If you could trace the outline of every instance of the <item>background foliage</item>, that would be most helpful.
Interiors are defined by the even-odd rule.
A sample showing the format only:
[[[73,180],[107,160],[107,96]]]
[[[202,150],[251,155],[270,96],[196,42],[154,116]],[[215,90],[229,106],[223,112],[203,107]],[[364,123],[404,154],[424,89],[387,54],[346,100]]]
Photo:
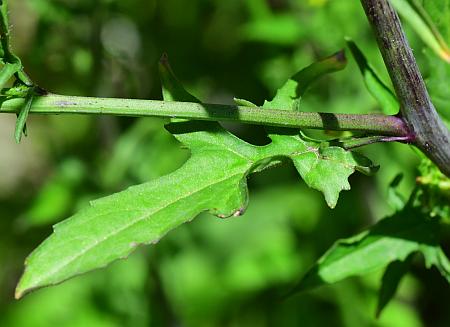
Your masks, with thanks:
[[[71,214],[90,200],[163,175],[179,167],[189,155],[164,129],[162,120],[101,117],[31,117],[28,128],[32,136],[16,146],[12,140],[14,117],[1,116],[0,121],[0,214],[0,326],[134,326],[179,324],[184,326],[311,325],[327,324],[336,326],[449,326],[450,316],[446,309],[450,299],[449,289],[437,271],[424,269],[422,264],[415,262],[411,271],[400,285],[399,294],[377,321],[374,316],[381,273],[354,279],[282,300],[281,296],[290,289],[336,239],[352,236],[395,210],[395,201],[386,201],[390,183],[401,171],[405,176],[395,196],[407,198],[412,191],[415,171],[419,158],[410,148],[394,144],[369,146],[364,152],[382,167],[375,178],[352,176],[352,191],[343,193],[335,210],[331,211],[319,193],[306,187],[298,178],[293,167],[284,166],[249,179],[251,201],[247,213],[241,218],[222,220],[206,215],[172,232],[156,246],[140,250],[126,261],[51,289],[40,291],[19,302],[12,302],[13,289],[21,272],[23,259],[51,230],[51,225]],[[167,52],[178,75],[191,92],[208,102],[232,103],[233,97],[245,98],[259,104],[274,95],[274,90],[299,69],[345,46],[345,35],[355,40],[384,79],[388,80],[359,1],[315,0],[189,1],[189,7],[181,1],[115,1],[11,0],[14,47],[31,76],[40,86],[57,93],[114,97],[161,98],[157,64],[161,53]],[[380,111],[375,102],[365,89],[356,63],[352,59],[345,71],[327,77],[316,84],[303,99],[302,110],[363,113]],[[407,28],[420,65],[426,72],[443,71],[430,64],[431,50],[423,54],[421,41]],[[232,131],[255,144],[267,143],[259,127],[227,125]],[[446,91],[435,86],[435,96],[445,100]],[[430,5],[430,11],[443,9]]]

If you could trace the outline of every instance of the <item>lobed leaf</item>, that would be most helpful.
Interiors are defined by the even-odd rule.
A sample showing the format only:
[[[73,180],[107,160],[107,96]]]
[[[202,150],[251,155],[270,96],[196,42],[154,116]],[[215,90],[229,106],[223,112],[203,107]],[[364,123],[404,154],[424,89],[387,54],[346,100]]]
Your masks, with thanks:
[[[155,243],[169,231],[181,224],[190,220],[203,211],[208,211],[220,217],[227,217],[241,214],[246,206],[248,197],[245,177],[254,162],[246,157],[252,150],[233,139],[221,142],[230,135],[216,134],[216,137],[194,141],[197,148],[191,159],[187,161],[183,167],[171,174],[148,183],[132,187],[127,190],[93,202],[90,206],[63,222],[55,226],[53,234],[33,252],[26,262],[26,270],[19,283],[16,293],[17,298],[35,288],[59,283],[73,276],[104,266],[117,259],[126,257],[140,244]],[[195,123],[188,122],[177,126],[176,132],[181,139],[190,139],[182,136],[195,126]],[[214,146],[218,142],[222,144],[220,148]],[[209,130],[212,134],[217,131]],[[198,156],[199,151],[204,153]]]
[[[326,143],[309,139],[300,134],[291,135],[291,130],[279,130],[277,134],[271,134],[272,143],[265,146],[255,146],[242,141],[215,122],[173,120],[166,127],[177,139],[190,149],[191,157],[181,168],[168,175],[93,202],[88,207],[54,227],[54,233],[35,250],[26,261],[26,268],[16,290],[16,298],[20,297],[34,289],[59,283],[69,278],[106,265],[118,259],[127,257],[138,245],[155,243],[168,232],[205,211],[222,218],[243,215],[248,203],[247,176],[286,159],[291,159],[307,183],[324,192],[328,204],[333,207],[336,203],[339,190],[349,188],[347,177],[356,170],[369,171],[373,168],[369,160],[337,147],[330,146]],[[162,56],[160,71],[163,88],[163,96],[166,101],[199,101],[188,93],[177,80],[168,63],[167,56]],[[306,70],[310,81],[315,79],[310,70]],[[324,70],[316,69],[320,74]]]
[[[301,151],[293,153],[289,156],[300,175],[308,186],[323,193],[328,206],[333,209],[336,206],[340,192],[344,190],[350,190],[350,185],[347,179],[356,171],[369,175],[376,172],[378,167],[373,165],[371,161],[365,157],[355,152],[348,151],[338,146],[330,146],[329,142],[315,140],[308,138],[301,133],[271,128],[271,132],[270,137],[273,145],[280,147],[293,147],[296,143],[299,148],[301,145]]]
[[[313,150],[298,154],[291,157],[297,170],[308,186],[322,192],[329,207],[335,208],[341,190],[350,190],[348,179],[356,170],[370,175],[378,169],[366,158],[358,154],[330,144],[326,142],[306,138],[303,134],[297,131],[277,128],[266,128],[273,143],[280,145],[292,143],[304,143],[306,148]],[[343,50],[323,59],[318,61],[303,69],[288,80],[277,92],[273,99],[264,103],[263,108],[286,110],[299,110],[301,98],[312,84],[325,75],[342,70],[346,67],[347,61]]]

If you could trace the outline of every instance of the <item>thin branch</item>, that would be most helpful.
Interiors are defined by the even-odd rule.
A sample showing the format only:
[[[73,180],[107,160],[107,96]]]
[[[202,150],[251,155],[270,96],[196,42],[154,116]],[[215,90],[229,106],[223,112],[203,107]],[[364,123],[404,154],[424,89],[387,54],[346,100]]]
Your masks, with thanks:
[[[361,0],[367,16],[372,26],[385,62],[401,105],[402,114],[408,126],[415,136],[415,143],[441,170],[445,175],[450,176],[450,133],[440,118],[433,105],[413,54],[403,30],[398,16],[388,0]]]
[[[145,116],[179,118],[213,121],[234,121],[244,123],[267,125],[292,128],[359,131],[380,135],[404,137],[410,135],[409,131],[402,119],[398,117],[374,114],[339,114],[274,110],[231,105],[203,104],[184,102],[170,102],[147,100],[66,96],[50,94],[42,96],[35,96],[30,113],[39,114],[104,114],[122,116],[145,117]],[[0,113],[18,113],[25,103],[23,99],[18,98],[3,101],[0,105]]]

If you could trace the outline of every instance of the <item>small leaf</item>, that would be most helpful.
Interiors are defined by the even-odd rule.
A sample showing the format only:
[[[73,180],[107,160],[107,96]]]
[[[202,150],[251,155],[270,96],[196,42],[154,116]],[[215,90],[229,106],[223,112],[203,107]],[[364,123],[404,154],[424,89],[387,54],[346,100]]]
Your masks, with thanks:
[[[402,261],[395,261],[389,264],[382,278],[382,284],[379,293],[376,315],[378,317],[380,316],[382,311],[395,295],[401,280],[406,275],[410,268],[412,259],[415,254],[411,254],[406,260]]]
[[[2,68],[0,71],[0,88],[1,90],[4,86],[14,75],[16,73],[20,70],[21,67],[20,64],[14,63],[6,63]]]
[[[257,107],[257,105],[249,101],[244,99],[235,98],[233,99],[236,104],[236,105],[240,106],[251,107]]]
[[[350,239],[337,241],[331,249],[320,258],[316,264],[305,276],[295,290],[301,291],[327,284],[331,284],[353,276],[363,275],[385,267],[394,261],[405,261],[410,254],[420,251],[423,245],[437,245],[439,224],[435,221],[425,218],[410,208],[381,221],[368,231]]]
[[[200,103],[200,100],[188,92],[186,90],[176,77],[169,63],[168,55],[165,52],[160,59],[159,68],[159,73],[162,85],[162,89],[163,97],[165,101],[176,101],[193,102]]]
[[[347,44],[351,52],[357,63],[363,77],[366,87],[370,93],[375,99],[379,104],[383,112],[388,115],[396,115],[399,111],[400,106],[394,94],[389,88],[381,79],[374,69],[368,62],[361,50],[357,46],[351,39],[347,38]]]
[[[34,88],[29,88],[28,94],[27,95],[25,99],[25,103],[23,107],[20,111],[17,118],[15,130],[15,139],[17,143],[20,143],[22,135],[22,134],[27,135],[26,127],[26,123],[32,104],[34,97]]]
[[[325,75],[334,72],[339,71],[345,68],[347,63],[344,50],[343,50],[324,59],[314,63],[303,69],[288,80],[277,92],[274,98],[270,101],[266,101],[263,106],[264,108],[286,110],[299,110],[299,102],[307,90],[311,85],[313,83]]]

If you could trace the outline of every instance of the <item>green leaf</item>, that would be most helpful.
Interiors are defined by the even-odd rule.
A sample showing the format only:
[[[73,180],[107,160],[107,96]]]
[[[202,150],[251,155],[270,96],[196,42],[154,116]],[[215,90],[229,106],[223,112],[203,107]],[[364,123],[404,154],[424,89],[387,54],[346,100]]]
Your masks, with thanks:
[[[244,99],[235,98],[233,99],[236,104],[236,105],[240,106],[251,107],[257,107],[257,105],[249,101]]]
[[[297,170],[308,186],[320,191],[324,194],[328,206],[332,208],[336,206],[340,191],[351,189],[347,178],[356,171],[368,174],[374,173],[377,169],[368,159],[355,152],[347,151],[337,146],[332,146],[327,142],[310,139],[298,131],[279,128],[266,128],[273,143],[280,145],[303,142],[307,148],[316,150],[298,154],[291,157]],[[312,84],[325,75],[345,69],[347,63],[344,51],[339,51],[331,56],[314,63],[300,71],[288,80],[277,92],[273,99],[264,103],[263,108],[286,110],[299,110],[301,98]]]
[[[357,63],[362,75],[367,89],[379,104],[383,112],[388,115],[396,115],[399,111],[400,106],[394,94],[389,88],[381,79],[374,69],[368,62],[361,50],[358,47],[351,39],[347,38],[347,44],[351,52]]]
[[[436,60],[436,56],[427,50],[426,55],[429,71],[426,77],[427,87],[433,102],[443,119],[445,119],[449,128],[450,128],[450,89],[448,86],[448,82],[450,79],[450,66],[448,62],[441,60]],[[446,44],[450,44],[450,2],[446,0],[436,0],[432,1],[424,1],[423,4],[424,8],[436,27],[436,29],[442,32],[442,38]]]
[[[397,189],[403,178],[403,174],[401,173],[396,176],[395,177],[389,185],[387,195],[387,201],[392,208],[396,211],[400,211],[405,207],[406,203],[406,201],[402,194]]]
[[[402,261],[395,261],[389,264],[382,278],[382,284],[379,293],[376,315],[378,317],[380,316],[382,311],[395,295],[401,280],[406,275],[410,268],[412,259],[415,254],[411,254],[406,260]]]
[[[12,64],[16,66],[17,70],[15,73],[17,79],[23,84],[28,86],[32,86],[33,84],[27,75],[23,70],[23,67],[20,58],[11,52],[10,45],[10,36],[8,14],[8,10],[7,1],[0,1],[0,37],[1,41],[0,46],[0,57],[2,61],[6,64]]]
[[[176,101],[193,102],[200,103],[201,101],[187,91],[178,80],[175,75],[169,63],[168,56],[165,52],[160,59],[159,70],[162,86],[163,99],[166,101]]]
[[[431,268],[432,266],[436,267],[441,274],[447,281],[450,285],[450,262],[448,258],[444,252],[441,247],[435,246],[425,246],[421,248],[421,253],[423,254],[427,268]]]
[[[241,28],[240,33],[242,39],[250,41],[267,43],[279,45],[295,45],[301,37],[305,35],[305,31],[298,22],[298,18],[291,15],[276,14],[278,15],[270,15],[256,19],[246,24]]]
[[[286,110],[299,110],[300,100],[312,83],[313,83],[325,75],[334,72],[339,71],[345,68],[347,63],[344,51],[340,51],[331,56],[314,63],[300,71],[289,79],[277,92],[274,98],[270,101],[266,101],[263,106],[264,108]]]
[[[1,90],[4,86],[14,75],[21,68],[20,64],[14,63],[6,63],[2,68],[0,71],[0,88]]]
[[[296,289],[300,291],[337,282],[352,276],[364,275],[385,267],[394,261],[405,261],[410,254],[421,251],[428,246],[437,246],[439,226],[438,221],[424,217],[414,210],[408,208],[403,211],[381,221],[368,231],[350,239],[338,240],[330,250],[325,253],[305,276]]]
[[[31,108],[34,97],[34,88],[29,88],[28,93],[25,99],[25,103],[23,107],[20,111],[17,118],[16,122],[15,133],[15,139],[17,143],[20,143],[22,135],[22,134],[27,135],[26,124],[27,119]]]
[[[414,200],[416,206],[421,208],[424,213],[432,217],[440,217],[445,223],[450,223],[450,179],[441,172],[428,158],[424,157],[419,167],[421,175],[416,178],[418,189]]]
[[[296,144],[303,145],[301,151],[290,155],[291,160],[302,178],[308,186],[322,192],[329,207],[333,209],[336,205],[339,197],[339,193],[343,190],[350,190],[350,185],[347,178],[357,171],[369,175],[376,172],[378,167],[373,165],[371,161],[365,157],[355,152],[348,151],[336,146],[330,146],[329,142],[313,140],[295,131],[290,134],[286,130],[280,129],[271,129],[272,133],[268,136],[272,139],[272,144],[280,147],[292,147]]]
[[[339,148],[309,139],[301,135],[273,135],[271,144],[264,146],[256,146],[246,143],[224,129],[219,123],[213,122],[175,120],[166,127],[176,138],[190,149],[191,157],[181,168],[171,174],[93,202],[88,207],[54,227],[54,233],[37,248],[26,261],[26,268],[17,288],[16,297],[20,297],[34,289],[59,283],[69,278],[106,265],[117,259],[127,257],[138,245],[155,243],[169,231],[205,211],[222,218],[243,215],[248,202],[247,176],[288,159],[293,160],[300,173],[308,184],[323,191],[330,206],[334,206],[340,189],[349,187],[346,178],[356,169],[364,171],[372,168],[370,161]],[[163,56],[160,67],[164,100],[196,101],[177,81],[168,64],[167,57]]]
[[[204,210],[221,217],[241,215],[246,206],[248,197],[245,178],[254,163],[248,156],[255,155],[252,146],[243,144],[238,139],[213,128],[200,133],[209,133],[210,137],[199,138],[199,134],[191,133],[199,127],[197,122],[185,122],[172,126],[172,132],[177,134],[178,138],[193,147],[192,157],[176,172],[148,183],[132,187],[127,190],[93,202],[90,206],[63,222],[55,226],[53,234],[39,246],[27,260],[25,272],[17,288],[16,297],[20,297],[24,294],[36,288],[59,283],[73,276],[104,266],[117,259],[127,257],[138,245],[155,243],[169,231],[183,223],[189,221]]]
[[[412,6],[407,0],[391,0],[392,3],[401,16],[406,20],[427,46],[431,48],[440,58],[449,63],[450,63],[450,51],[442,36],[427,13],[418,1],[412,0],[413,4]]]

